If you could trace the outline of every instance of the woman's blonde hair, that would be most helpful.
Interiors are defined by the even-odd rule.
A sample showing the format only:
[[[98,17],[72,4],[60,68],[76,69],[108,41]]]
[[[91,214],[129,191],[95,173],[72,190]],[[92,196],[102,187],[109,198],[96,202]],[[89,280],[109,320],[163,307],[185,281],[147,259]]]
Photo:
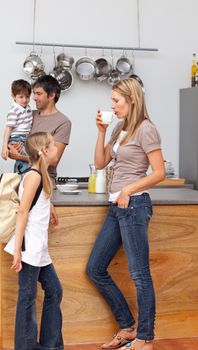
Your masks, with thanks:
[[[47,166],[42,150],[44,148],[48,148],[53,139],[50,133],[44,132],[38,132],[33,134],[32,134],[27,137],[25,145],[27,154],[28,154],[30,159],[30,163],[38,162],[38,164],[39,170],[42,176],[42,181],[43,189],[47,198],[51,197],[52,191],[52,187],[51,180],[49,176]]]
[[[138,81],[132,78],[128,78],[120,81],[113,86],[111,90],[115,91],[124,97],[129,107],[129,111],[128,116],[124,119],[123,123],[120,123],[120,126],[116,132],[113,137],[113,142],[117,139],[119,134],[121,130],[127,128],[127,133],[125,137],[120,144],[126,143],[130,137],[134,136],[135,133],[138,127],[142,122],[142,121],[146,119],[150,120],[146,106],[145,102],[144,95],[142,88]]]

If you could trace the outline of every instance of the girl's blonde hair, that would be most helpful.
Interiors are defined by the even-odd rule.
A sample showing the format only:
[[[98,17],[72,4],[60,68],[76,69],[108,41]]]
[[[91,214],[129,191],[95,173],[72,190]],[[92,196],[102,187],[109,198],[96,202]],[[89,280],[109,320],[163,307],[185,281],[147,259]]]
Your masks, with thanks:
[[[146,106],[145,102],[144,95],[142,88],[138,81],[132,78],[128,78],[120,81],[113,86],[111,90],[115,91],[124,97],[129,107],[129,111],[128,116],[124,119],[123,123],[120,123],[120,126],[116,132],[113,137],[113,142],[117,139],[120,132],[123,128],[127,128],[127,133],[125,137],[120,144],[125,144],[135,133],[138,127],[144,119],[150,120]]]
[[[41,172],[43,189],[47,198],[51,197],[52,191],[52,187],[51,180],[49,176],[46,162],[43,154],[42,151],[43,148],[48,148],[53,139],[50,133],[44,132],[39,132],[32,134],[27,137],[25,145],[27,153],[28,154],[30,159],[30,163],[38,162],[39,171]]]

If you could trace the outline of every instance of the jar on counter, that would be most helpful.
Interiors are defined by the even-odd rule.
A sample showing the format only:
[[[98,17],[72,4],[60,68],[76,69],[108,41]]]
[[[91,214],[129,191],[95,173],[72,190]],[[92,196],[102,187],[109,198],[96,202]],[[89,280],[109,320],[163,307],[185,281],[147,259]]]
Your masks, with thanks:
[[[97,169],[96,174],[96,185],[95,192],[98,193],[106,193],[106,170],[104,169]]]

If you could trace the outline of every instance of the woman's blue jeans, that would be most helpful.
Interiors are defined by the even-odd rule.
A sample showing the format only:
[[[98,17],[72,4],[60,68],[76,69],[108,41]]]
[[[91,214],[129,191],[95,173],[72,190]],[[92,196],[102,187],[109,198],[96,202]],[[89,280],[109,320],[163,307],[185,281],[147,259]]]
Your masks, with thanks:
[[[62,316],[60,306],[62,295],[62,287],[56,273],[53,265],[51,264],[44,267],[35,267],[23,262],[22,265],[23,265],[22,269],[19,273],[19,285],[17,309],[16,313],[15,332],[15,350],[60,350],[64,349],[62,334]],[[37,342],[37,331],[36,308],[37,281],[39,281],[44,292],[44,298],[41,321],[39,342]]]
[[[135,321],[133,316],[130,311],[126,301],[123,295],[108,273],[107,269],[111,261],[122,244],[126,255],[128,259],[128,264],[129,272],[135,284],[137,290],[138,312],[138,319],[137,338],[145,340],[150,340],[154,338],[155,302],[155,297],[149,263],[148,226],[149,221],[152,215],[152,205],[148,192],[141,195],[131,197],[128,208],[119,208],[116,204],[110,203],[109,211],[101,230],[97,238],[90,257],[87,267],[87,273],[90,278],[95,284],[111,309],[120,328],[127,328],[134,325]]]

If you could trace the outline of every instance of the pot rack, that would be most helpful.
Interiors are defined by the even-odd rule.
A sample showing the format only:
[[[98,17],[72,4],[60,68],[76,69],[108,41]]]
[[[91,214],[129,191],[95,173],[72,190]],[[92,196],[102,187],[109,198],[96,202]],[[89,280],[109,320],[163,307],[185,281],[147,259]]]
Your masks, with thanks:
[[[34,0],[33,17],[33,38],[32,42],[17,41],[15,45],[20,45],[33,46],[33,52],[35,46],[43,46],[54,47],[60,47],[64,48],[65,47],[70,48],[74,48],[95,49],[99,49],[103,50],[108,49],[112,50],[133,51],[143,51],[152,52],[156,52],[159,50],[156,48],[142,48],[140,42],[141,42],[140,37],[140,11],[139,0],[137,0],[137,23],[138,41],[138,45],[137,47],[113,46],[90,45],[86,45],[66,44],[53,43],[39,42],[35,42],[35,32],[36,16],[36,12],[37,0]]]
[[[75,48],[94,49],[99,49],[104,50],[108,49],[113,50],[117,50],[128,51],[126,50],[133,51],[140,51],[155,52],[160,51],[156,48],[151,48],[133,47],[129,47],[121,46],[123,47],[117,46],[110,46],[90,45],[86,45],[66,44],[55,43],[37,42],[30,42],[16,41],[16,45],[20,45],[33,46],[42,46],[55,47],[59,47],[66,48],[64,47],[71,48]]]

